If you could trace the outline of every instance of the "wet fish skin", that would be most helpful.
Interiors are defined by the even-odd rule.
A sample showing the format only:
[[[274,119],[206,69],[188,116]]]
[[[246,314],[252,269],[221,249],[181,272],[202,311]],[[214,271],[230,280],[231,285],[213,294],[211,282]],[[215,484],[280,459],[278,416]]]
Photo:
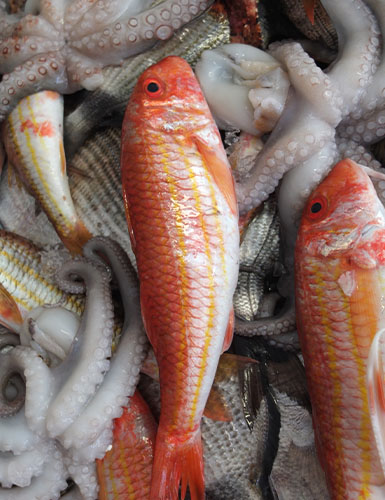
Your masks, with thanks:
[[[114,420],[113,437],[112,447],[101,460],[96,460],[99,486],[100,485],[99,500],[121,500],[126,497],[132,500],[147,500],[150,492],[153,452],[157,425],[147,405],[137,389],[130,399],[128,407],[124,407],[122,416]]]
[[[55,304],[60,303],[64,307],[80,315],[84,308],[84,298],[74,295],[67,295],[61,289],[57,287],[53,279],[43,272],[44,261],[42,251],[36,246],[27,240],[13,233],[0,230],[0,305],[4,299],[4,292],[12,298],[13,304],[19,311],[22,317],[34,308],[46,304]],[[8,326],[7,319],[0,315],[0,322]],[[17,332],[20,325],[14,325],[10,327]]]
[[[66,171],[66,162],[63,144],[63,99],[57,92],[49,91],[42,91],[22,99],[13,111],[7,117],[3,131],[4,142],[9,161],[16,170],[25,186],[39,203],[54,226],[60,238],[72,254],[81,253],[82,246],[91,236],[76,213],[70,193]]]
[[[318,452],[324,467],[331,497],[336,500],[349,500],[385,497],[385,481],[371,424],[366,375],[369,350],[375,334],[384,326],[385,276],[385,216],[384,209],[366,172],[352,160],[346,159],[336,164],[325,179],[310,196],[301,220],[295,251],[296,305],[298,328],[313,411],[313,420],[317,435]]]
[[[279,220],[276,201],[274,197],[270,197],[263,205],[261,210],[257,213],[244,231],[240,247],[240,268],[237,286],[233,299],[234,309],[236,316],[244,320],[250,321],[259,316],[262,304],[263,295],[268,292],[267,287],[268,276],[273,274],[279,262],[280,243],[279,230]]]
[[[142,312],[147,334],[154,349],[159,368],[162,396],[162,412],[157,436],[150,498],[176,498],[180,480],[184,493],[188,483],[192,497],[198,500],[204,498],[204,484],[200,423],[221,351],[227,349],[231,341],[233,320],[232,299],[238,272],[239,233],[237,209],[233,179],[219,133],[191,67],[182,58],[170,56],[145,71],[139,79],[126,110],[122,132],[122,154],[121,159],[123,192],[129,228],[137,260],[140,283]]]
[[[68,157],[72,156],[84,142],[87,137],[100,126],[121,126],[125,108],[138,77],[145,69],[169,55],[176,55],[182,57],[192,65],[196,63],[203,51],[230,42],[229,26],[225,16],[208,11],[188,25],[179,30],[170,40],[157,44],[151,51],[140,54],[123,62],[122,66],[116,67],[108,67],[103,70],[103,84],[93,92],[84,93],[85,97],[75,109],[64,119],[65,149]]]
[[[259,363],[250,363],[250,359],[242,363],[240,356],[234,356],[226,353],[221,356],[213,385],[212,390],[222,395],[225,405],[231,410],[232,420],[227,422],[222,422],[203,416],[202,421],[202,438],[204,454],[206,490],[206,500],[233,500],[238,497],[244,500],[259,500],[263,498],[257,482],[263,467],[263,458],[270,422],[270,417],[266,398],[262,388],[263,383]],[[257,411],[253,416],[253,428],[251,432],[244,416],[243,402],[240,388],[244,379],[252,372],[253,386]],[[159,383],[143,374],[139,383],[139,389],[151,408],[154,415],[159,419],[160,409],[160,396]]]

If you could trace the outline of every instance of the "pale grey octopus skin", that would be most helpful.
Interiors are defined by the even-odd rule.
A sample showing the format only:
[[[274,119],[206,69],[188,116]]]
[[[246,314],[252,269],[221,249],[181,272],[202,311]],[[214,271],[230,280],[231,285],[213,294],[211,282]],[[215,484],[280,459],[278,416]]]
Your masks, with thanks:
[[[24,16],[10,15],[5,12],[4,8],[0,10],[0,72],[4,75],[0,87],[0,120],[4,118],[22,97],[43,90],[55,90],[62,94],[74,92],[82,88],[93,90],[103,83],[102,67],[119,64],[126,58],[148,49],[158,41],[170,38],[176,30],[202,13],[210,4],[212,0],[165,0],[154,7],[148,7],[152,2],[148,0],[141,2],[134,0],[70,0],[28,0]]]
[[[98,255],[105,255],[117,282],[122,298],[124,313],[124,323],[122,327],[122,332],[116,352],[111,359],[110,368],[92,401],[73,424],[64,432],[62,437],[65,448],[72,446],[79,449],[92,443],[112,419],[121,417],[123,407],[128,405],[128,398],[133,394],[139,378],[140,367],[147,351],[147,340],[140,312],[139,285],[135,271],[131,264],[127,255],[115,241],[102,237],[95,237],[84,246],[84,255],[91,260],[102,262]]]
[[[110,276],[105,267],[89,262],[84,259],[80,259],[66,262],[60,270],[57,277],[57,281],[60,288],[69,293],[86,293],[86,303],[80,326],[67,357],[60,365],[52,370],[55,388],[55,396],[50,404],[46,422],[47,427],[50,437],[57,437],[73,423],[87,404],[94,393],[97,385],[103,381],[104,372],[108,371],[114,322],[113,317],[113,308],[109,283]],[[84,282],[80,283],[76,278],[80,277]],[[89,353],[93,353],[92,358]]]
[[[14,348],[0,356],[15,356],[18,348],[25,360],[23,367],[28,366],[30,371],[25,373],[27,384],[25,419],[22,411],[3,422],[12,421],[14,430],[26,426],[21,430],[30,442],[23,456],[30,473],[20,476],[24,487],[33,473],[44,474],[45,466],[36,459],[35,469],[28,465],[29,459],[43,443],[54,443],[61,452],[63,465],[79,488],[83,498],[92,500],[97,497],[98,485],[94,462],[96,458],[102,458],[112,441],[113,419],[122,415],[122,406],[127,405],[129,396],[134,392],[139,376],[140,366],[146,353],[148,344],[141,318],[138,285],[136,275],[127,255],[117,243],[107,238],[98,237],[89,241],[84,248],[84,254],[88,260],[80,258],[66,263],[58,274],[60,286],[72,293],[86,289],[87,295],[85,310],[80,325],[70,317],[66,328],[77,330],[72,332],[73,341],[66,358],[59,364],[54,364],[48,368],[36,351],[27,346]],[[124,322],[120,339],[110,362],[105,358],[110,357],[114,322],[110,286],[111,273],[105,262],[109,264],[121,293],[124,312]],[[48,360],[50,355],[45,350],[53,347],[54,352],[58,352],[54,333],[47,326],[52,320],[50,313],[58,310],[56,306],[32,316],[35,322],[34,328],[42,328],[44,344],[41,351]],[[39,414],[35,408],[31,408],[31,392],[44,396],[44,403],[37,397],[42,410]],[[6,443],[6,450],[15,451],[14,443]],[[29,499],[31,485],[26,487],[24,499]],[[94,359],[87,359],[90,352],[94,353]],[[95,364],[95,370],[89,370],[89,364]],[[28,335],[23,335],[23,341],[28,341]],[[70,345],[67,340],[61,347]],[[0,431],[0,452],[2,442]],[[0,455],[0,477],[1,473],[1,459]]]
[[[345,119],[341,123],[338,128],[338,133],[342,138],[350,139],[362,144],[371,144],[376,142],[385,136],[385,55],[384,44],[382,41],[382,50],[381,59],[373,78],[359,102],[359,106]],[[378,22],[381,33],[385,33],[385,3],[377,0],[365,0],[367,5],[371,8]]]
[[[304,203],[306,197],[328,171],[333,163],[335,156],[334,144],[335,130],[342,118],[349,115],[357,106],[372,78],[378,63],[379,31],[375,20],[369,8],[360,0],[323,0],[322,3],[337,28],[339,39],[339,51],[337,59],[323,72],[297,42],[281,42],[272,44],[269,48],[269,53],[281,63],[288,73],[292,85],[281,117],[257,158],[254,168],[237,185],[237,196],[241,213],[245,213],[261,203],[274,190],[285,173],[309,161],[312,165],[319,160],[318,173],[307,186],[307,192],[303,194],[301,185],[290,193],[291,201]],[[287,206],[285,212],[293,220],[298,217],[298,207]]]

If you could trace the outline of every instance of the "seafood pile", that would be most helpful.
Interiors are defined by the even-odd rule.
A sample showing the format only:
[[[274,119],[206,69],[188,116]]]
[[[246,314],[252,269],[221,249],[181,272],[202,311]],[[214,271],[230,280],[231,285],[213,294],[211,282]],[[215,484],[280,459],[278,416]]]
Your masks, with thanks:
[[[98,499],[223,500],[352,500],[385,498],[384,342],[385,176],[381,167],[385,137],[385,2],[379,0],[46,0],[0,0],[0,120],[1,132],[0,227],[0,500]]]

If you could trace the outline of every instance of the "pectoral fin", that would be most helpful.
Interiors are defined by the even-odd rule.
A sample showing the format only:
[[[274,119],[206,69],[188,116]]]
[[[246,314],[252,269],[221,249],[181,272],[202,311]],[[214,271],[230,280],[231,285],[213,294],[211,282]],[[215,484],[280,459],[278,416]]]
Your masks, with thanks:
[[[237,206],[234,183],[230,167],[222,147],[220,143],[220,139],[218,137],[218,147],[214,148],[210,147],[205,140],[198,135],[193,135],[192,139],[205,162],[207,168],[227,202],[234,216],[238,213]]]
[[[370,350],[367,366],[367,383],[370,413],[373,431],[375,436],[378,451],[383,471],[385,472],[385,384],[383,356],[385,348],[385,328],[378,331],[373,340]]]
[[[232,342],[234,330],[234,322],[235,320],[233,307],[230,312],[229,319],[226,331],[223,345],[222,349],[222,353],[228,350]]]
[[[303,0],[303,5],[307,16],[311,23],[314,25],[314,13],[317,0]]]

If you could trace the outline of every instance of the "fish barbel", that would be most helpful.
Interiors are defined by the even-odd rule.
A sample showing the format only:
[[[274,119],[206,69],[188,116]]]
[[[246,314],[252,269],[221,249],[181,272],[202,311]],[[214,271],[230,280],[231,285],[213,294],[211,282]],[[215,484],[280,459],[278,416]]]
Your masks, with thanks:
[[[181,480],[183,499],[189,483],[191,499],[204,499],[204,482],[200,422],[214,377],[220,354],[231,343],[233,318],[232,299],[238,272],[239,238],[237,209],[233,180],[219,133],[197,81],[187,62],[177,56],[170,56],[145,71],[139,79],[127,107],[123,124],[121,161],[123,193],[128,221],[139,274],[142,313],[146,329],[159,366],[162,408],[156,442],[150,499],[176,499]]]
[[[70,193],[66,171],[66,163],[63,145],[63,99],[58,93],[51,91],[43,91],[23,98],[7,118],[3,132],[5,146],[9,161],[15,169],[26,187],[39,203],[54,226],[60,238],[71,253],[80,253],[83,246],[92,236],[77,215]]]
[[[385,495],[385,480],[371,425],[366,377],[369,350],[375,334],[384,324],[385,288],[385,211],[368,176],[360,166],[346,158],[337,164],[328,176],[311,195],[303,214],[296,244],[295,263],[297,321],[312,407],[318,453],[326,475],[330,494],[333,500],[384,499]]]

